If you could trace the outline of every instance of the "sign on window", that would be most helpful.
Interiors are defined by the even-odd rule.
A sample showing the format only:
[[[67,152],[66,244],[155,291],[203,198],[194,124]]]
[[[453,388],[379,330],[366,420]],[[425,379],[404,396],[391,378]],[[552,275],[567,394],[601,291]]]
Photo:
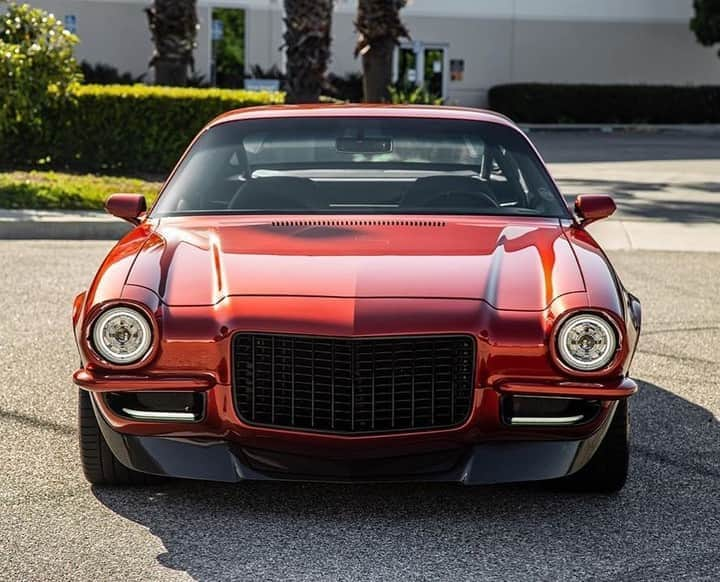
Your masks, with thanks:
[[[72,14],[64,15],[64,28],[74,35],[77,31],[77,20],[76,15]]]
[[[223,20],[213,19],[212,22],[212,40],[217,41],[222,40],[224,32],[223,24]]]

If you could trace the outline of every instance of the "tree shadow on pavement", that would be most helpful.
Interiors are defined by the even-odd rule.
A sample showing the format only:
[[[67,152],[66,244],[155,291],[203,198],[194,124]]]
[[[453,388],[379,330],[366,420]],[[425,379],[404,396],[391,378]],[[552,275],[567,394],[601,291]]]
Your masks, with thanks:
[[[633,182],[614,180],[582,179],[559,179],[558,183],[563,191],[566,202],[571,206],[578,194],[605,194],[611,196],[618,206],[618,218],[663,221],[678,223],[720,222],[720,198],[713,195],[720,192],[720,183],[712,183],[698,184],[694,183],[680,184]],[[684,200],[674,192],[680,188],[685,189],[701,190],[701,186],[716,199],[701,200]],[[660,196],[645,197],[641,194],[647,192],[660,194]],[[666,198],[661,197],[667,194]]]
[[[150,489],[94,489],[95,496],[111,510],[144,526],[161,539],[167,551],[156,559],[163,565],[201,580],[248,579],[464,579],[543,580],[584,579],[600,580],[717,579],[720,574],[720,517],[717,510],[720,487],[720,429],[710,412],[659,387],[641,382],[641,391],[632,401],[633,444],[631,476],[625,489],[615,496],[579,495],[558,492],[540,484],[482,487],[434,484],[350,485],[250,482],[233,485],[178,481]]]

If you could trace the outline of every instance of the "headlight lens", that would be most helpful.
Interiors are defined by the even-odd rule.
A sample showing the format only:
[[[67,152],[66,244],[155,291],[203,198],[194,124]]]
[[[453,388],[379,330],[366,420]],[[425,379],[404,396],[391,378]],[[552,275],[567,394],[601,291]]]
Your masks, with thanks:
[[[150,347],[152,339],[152,330],[145,316],[137,310],[129,307],[116,307],[110,309],[101,315],[95,322],[92,335],[94,348],[105,359],[116,364],[130,364],[138,361],[145,355]]]
[[[564,364],[579,371],[588,371],[599,370],[608,364],[613,357],[617,346],[617,337],[612,325],[604,318],[598,315],[588,314],[580,314],[569,318],[562,324],[557,337],[557,345],[560,357]]]

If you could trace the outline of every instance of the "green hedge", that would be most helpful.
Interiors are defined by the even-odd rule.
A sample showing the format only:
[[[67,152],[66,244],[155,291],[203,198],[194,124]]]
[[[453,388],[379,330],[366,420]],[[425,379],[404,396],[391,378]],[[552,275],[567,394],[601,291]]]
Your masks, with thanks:
[[[169,171],[195,134],[210,120],[221,113],[235,108],[282,103],[284,94],[235,90],[155,87],[140,85],[129,86],[115,85],[83,85],[76,90],[72,102],[46,112],[41,130],[18,127],[9,135],[0,135],[0,165],[8,167],[44,167],[75,169],[84,171],[165,173]]]
[[[488,97],[490,108],[504,114],[521,123],[597,123],[620,124],[626,123],[669,124],[720,123],[720,86],[686,86],[608,85],[564,85],[527,83],[502,85],[491,88]]]
[[[87,174],[72,174],[50,171],[13,171],[0,173],[0,208],[102,210],[105,201],[110,194],[118,192],[130,192],[144,195],[149,205],[155,198],[162,183],[118,176],[106,176]]]

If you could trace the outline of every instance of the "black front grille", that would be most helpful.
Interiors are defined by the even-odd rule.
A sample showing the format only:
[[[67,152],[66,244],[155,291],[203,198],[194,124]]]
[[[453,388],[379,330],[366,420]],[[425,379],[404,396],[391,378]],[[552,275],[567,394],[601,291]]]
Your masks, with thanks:
[[[468,417],[472,403],[475,354],[475,344],[470,336],[438,336],[375,338],[328,338],[324,337],[239,333],[233,339],[235,403],[239,416],[248,423],[296,429],[351,433],[380,432],[447,427],[460,424]]]

